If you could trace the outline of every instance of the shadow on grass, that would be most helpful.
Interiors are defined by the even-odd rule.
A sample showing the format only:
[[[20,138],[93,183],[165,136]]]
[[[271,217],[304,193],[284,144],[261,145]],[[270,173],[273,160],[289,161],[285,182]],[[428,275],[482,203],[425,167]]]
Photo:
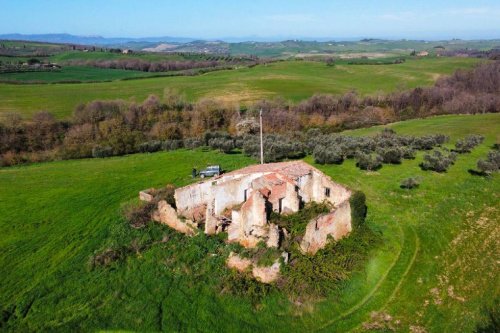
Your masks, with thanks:
[[[472,169],[468,169],[468,173],[474,176],[490,177],[489,176],[487,173],[479,171]]]
[[[242,152],[237,150],[232,150],[228,152],[225,152],[225,154],[230,155],[238,155],[242,154]]]

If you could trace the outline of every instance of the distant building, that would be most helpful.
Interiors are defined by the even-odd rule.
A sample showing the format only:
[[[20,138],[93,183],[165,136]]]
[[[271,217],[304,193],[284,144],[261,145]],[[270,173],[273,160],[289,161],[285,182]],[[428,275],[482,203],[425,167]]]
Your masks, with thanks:
[[[418,52],[416,55],[419,57],[425,57],[429,55],[429,52],[427,51],[420,51],[422,52]]]

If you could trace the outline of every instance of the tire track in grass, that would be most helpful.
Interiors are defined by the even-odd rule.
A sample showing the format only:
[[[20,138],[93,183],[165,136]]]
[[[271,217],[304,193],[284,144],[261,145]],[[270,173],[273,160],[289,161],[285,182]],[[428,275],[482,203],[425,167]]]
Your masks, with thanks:
[[[398,283],[388,299],[383,305],[383,306],[378,309],[379,312],[384,311],[390,303],[394,300],[402,285],[413,266],[418,254],[420,250],[420,240],[417,234],[413,228],[411,228],[412,232],[415,237],[415,241],[414,252],[412,257],[406,269]],[[349,332],[354,331],[361,327],[362,323],[353,328],[348,331]]]
[[[413,266],[417,256],[420,250],[420,240],[418,236],[418,235],[412,227],[411,230],[415,237],[415,240],[414,253],[406,269],[396,287],[391,295],[387,301],[384,305],[380,310],[384,310],[391,301],[393,301],[396,295],[399,291],[403,283],[410,271]]]
[[[376,291],[380,288],[382,284],[385,280],[390,272],[396,264],[399,261],[404,244],[404,232],[399,225],[399,230],[402,235],[401,243],[401,247],[395,260],[391,264],[389,268],[380,279],[372,290],[362,299],[357,303],[336,317],[317,328],[313,331],[320,331],[330,326],[336,322],[347,317],[353,313],[360,308],[370,300]]]
[[[370,312],[376,309],[385,308],[390,301],[392,301],[401,287],[406,277],[413,266],[415,260],[419,250],[420,244],[418,237],[412,227],[411,233],[406,232],[403,228],[399,226],[399,230],[403,235],[401,242],[401,247],[396,260],[392,263],[390,267],[378,282],[374,288],[359,302],[352,307],[335,318],[324,324],[315,331],[323,331],[329,328],[334,324],[342,320],[350,317],[356,314],[356,312],[364,307],[367,307],[362,312]],[[385,288],[388,288],[392,284],[391,273],[397,276],[396,284],[386,301],[380,307],[370,308],[369,304],[384,299],[384,293],[376,296],[375,294]],[[409,250],[413,252],[411,257],[405,265],[404,263],[404,273],[398,275],[399,267],[396,266],[403,260],[403,251],[405,251],[405,245],[409,246]],[[361,325],[361,322],[350,323],[354,327],[343,327],[342,332],[354,330]],[[412,238],[416,239],[411,243],[407,241]],[[348,322],[346,322],[346,326],[350,326]],[[360,313],[360,316],[365,316],[364,314]]]

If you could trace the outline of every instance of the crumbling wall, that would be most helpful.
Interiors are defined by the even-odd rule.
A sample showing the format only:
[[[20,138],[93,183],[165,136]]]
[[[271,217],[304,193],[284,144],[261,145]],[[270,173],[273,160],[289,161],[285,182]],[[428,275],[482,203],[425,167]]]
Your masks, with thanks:
[[[239,256],[233,252],[231,252],[226,262],[227,266],[230,268],[238,270],[239,272],[243,272],[245,271],[253,265],[253,263],[250,259],[244,258],[243,258]]]
[[[300,207],[300,198],[295,185],[288,183],[286,183],[286,193],[284,199],[283,197],[282,206],[282,210],[281,214],[290,214],[298,212]]]
[[[155,199],[154,198],[152,194],[152,193],[154,190],[155,189],[151,188],[139,192],[139,199],[142,201],[147,202],[151,202]]]
[[[232,221],[228,228],[228,241],[235,241],[246,247],[255,247],[259,241],[264,240],[268,234],[266,206],[266,200],[260,191],[254,191],[248,200],[243,204],[239,210],[232,210]]]
[[[245,175],[245,176],[227,181],[221,182],[216,186],[212,187],[212,196],[214,200],[214,209],[213,211],[215,215],[220,215],[227,209],[244,202],[245,198],[245,190],[247,190],[247,196],[249,195],[248,190],[252,181],[257,175]]]
[[[229,268],[238,270],[240,272],[244,272],[251,269],[251,272],[254,278],[263,283],[271,283],[278,279],[280,275],[280,270],[281,266],[280,259],[277,259],[272,265],[268,266],[258,266],[252,259],[243,258],[232,252],[231,252],[226,262],[226,263]],[[281,256],[284,257],[284,255]]]
[[[177,210],[177,213],[181,216],[189,217],[194,215],[196,211],[200,210],[200,207],[208,204],[211,197],[211,191],[212,183],[208,182],[201,182],[184,187],[176,189],[175,192],[175,198]]]
[[[312,202],[310,201],[322,202],[326,200],[336,206],[349,199],[351,192],[343,186],[332,181],[331,178],[317,171],[313,170],[310,174],[300,177],[297,181],[299,189],[299,194],[302,198],[304,202]],[[326,191],[327,188],[331,190],[328,197]]]
[[[158,203],[158,209],[153,212],[153,219],[158,222],[165,224],[179,232],[189,235],[194,235],[197,231],[197,224],[190,220],[184,220],[180,218],[177,214],[176,210],[171,206],[164,200],[163,200]]]
[[[305,233],[300,245],[302,251],[305,253],[315,254],[319,249],[323,248],[327,245],[330,235],[334,240],[338,240],[347,235],[352,230],[351,221],[351,210],[349,201],[346,200],[332,212],[318,217],[308,223]]]

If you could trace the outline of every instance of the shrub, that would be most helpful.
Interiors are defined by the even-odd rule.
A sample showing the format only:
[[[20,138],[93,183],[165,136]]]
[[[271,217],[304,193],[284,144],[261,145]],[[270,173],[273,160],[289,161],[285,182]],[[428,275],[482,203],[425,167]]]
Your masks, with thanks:
[[[121,247],[117,249],[108,248],[101,252],[96,254],[90,258],[90,263],[91,268],[100,267],[105,267],[110,265],[114,262],[119,261],[126,257],[128,249],[124,247]]]
[[[217,149],[224,153],[228,153],[232,151],[235,147],[234,140],[230,138],[213,138],[208,141],[208,145],[213,149]]]
[[[305,232],[307,224],[313,219],[317,217],[322,214],[328,213],[332,210],[332,206],[328,202],[318,203],[313,201],[306,203],[304,208],[295,213],[287,215],[283,215],[272,213],[270,220],[277,225],[281,227],[286,229],[293,236],[302,236]]]
[[[353,230],[349,236],[337,241],[330,242],[325,248],[320,250],[313,256],[304,255],[292,251],[290,263],[282,268],[283,272],[283,276],[282,280],[278,281],[278,287],[286,293],[290,298],[302,301],[316,300],[342,288],[343,281],[349,278],[352,272],[362,265],[365,261],[369,252],[374,246],[377,240],[376,235],[364,225]]]
[[[415,159],[416,155],[416,150],[411,147],[403,147],[401,148],[402,158],[411,160]]]
[[[420,165],[423,170],[432,170],[438,172],[444,172],[452,165],[453,165],[456,159],[456,154],[453,152],[443,152],[439,150],[435,150],[431,153],[424,155],[423,161]]]
[[[154,197],[154,198],[153,202],[156,203],[162,200],[164,200],[173,207],[176,208],[175,197],[175,186],[171,184],[167,184],[166,186],[157,190],[153,193]]]
[[[264,157],[266,162],[273,162],[280,161],[284,159],[292,159],[301,158],[306,155],[306,147],[302,142],[295,141],[285,136],[277,135],[266,135],[263,140],[264,148]],[[243,145],[243,151],[245,155],[260,158],[260,138],[256,136],[246,136]]]
[[[281,251],[276,248],[268,248],[264,243],[264,246],[257,249],[255,254],[254,254],[252,258],[256,262],[258,266],[269,266],[273,265],[275,261],[281,257]]]
[[[495,172],[498,172],[500,169],[500,152],[493,150],[489,152],[486,160],[479,160],[477,163],[477,167],[481,173],[488,175],[490,175]]]
[[[342,151],[337,147],[333,147],[329,148],[322,146],[318,146],[314,149],[313,156],[314,158],[316,163],[321,164],[340,164],[343,162],[343,158]]]
[[[126,206],[123,210],[123,215],[130,225],[132,227],[137,229],[145,227],[151,220],[151,216],[153,211],[156,207],[156,202],[146,203],[142,202],[137,205],[130,205]]]
[[[352,224],[355,226],[360,226],[364,224],[367,212],[366,200],[366,196],[362,191],[357,191],[352,194],[350,200],[351,214]]]
[[[361,152],[356,153],[356,164],[360,169],[365,170],[372,171],[380,169],[382,166],[382,161],[383,161],[382,157],[377,154],[369,154]]]
[[[434,148],[436,146],[438,146],[447,141],[448,141],[448,137],[443,135],[426,135],[428,136],[424,136],[415,138],[413,144],[416,149],[421,150],[430,150]]]
[[[242,274],[229,269],[228,272],[221,280],[220,289],[222,290],[221,293],[228,293],[228,294],[246,298],[250,300],[253,305],[256,305],[275,288],[273,285],[265,284],[255,280],[255,278],[249,273]]]
[[[226,132],[217,132],[219,131],[212,132],[208,131],[204,133],[203,137],[204,145],[210,145],[210,140],[213,139],[231,139],[231,136]]]
[[[97,158],[103,158],[113,156],[113,150],[111,147],[107,146],[102,147],[100,146],[96,146],[92,148],[92,157]]]
[[[148,152],[150,153],[159,151],[162,147],[162,142],[160,141],[155,140],[153,141],[145,142],[138,145],[138,151],[144,153]]]
[[[420,180],[415,177],[410,177],[403,180],[402,181],[400,185],[401,188],[406,189],[410,189],[417,188],[420,184]]]
[[[196,138],[186,138],[188,139],[184,139],[183,144],[186,149],[195,149],[200,147],[203,146],[203,142],[200,140]]]
[[[183,147],[183,141],[181,140],[166,140],[162,142],[162,149],[168,151],[175,150],[179,149]]]
[[[454,151],[461,154],[463,153],[467,153],[471,152],[473,148],[480,144],[484,141],[484,136],[480,135],[470,135],[461,140],[458,140],[455,145]]]
[[[377,150],[377,152],[380,156],[382,158],[382,162],[384,163],[393,164],[400,164],[403,156],[403,152],[402,149],[396,146],[392,146],[394,147],[382,148]]]

